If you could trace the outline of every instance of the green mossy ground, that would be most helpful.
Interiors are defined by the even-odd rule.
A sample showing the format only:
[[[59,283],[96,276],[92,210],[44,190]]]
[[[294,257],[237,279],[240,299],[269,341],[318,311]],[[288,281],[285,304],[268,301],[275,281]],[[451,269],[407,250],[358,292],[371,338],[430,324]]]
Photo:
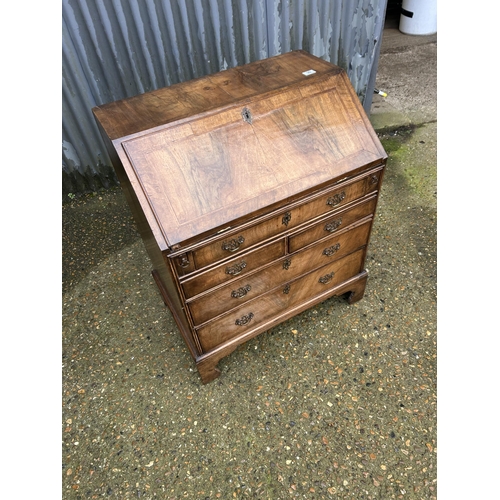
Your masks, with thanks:
[[[402,127],[395,130],[387,131],[380,135],[380,139],[388,155],[388,175],[394,175],[396,184],[407,196],[417,197],[433,206],[436,204],[437,190],[436,146],[435,141],[429,138],[429,133],[434,133],[436,124],[426,124],[416,127],[417,126]]]

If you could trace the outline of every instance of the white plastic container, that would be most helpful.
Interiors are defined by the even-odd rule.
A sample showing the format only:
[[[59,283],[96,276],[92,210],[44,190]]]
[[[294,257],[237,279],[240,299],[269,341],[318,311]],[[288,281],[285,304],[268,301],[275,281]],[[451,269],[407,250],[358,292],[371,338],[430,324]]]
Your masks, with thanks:
[[[402,12],[400,16],[399,30],[404,34],[415,35],[429,35],[437,33],[437,0],[403,0],[402,5]]]

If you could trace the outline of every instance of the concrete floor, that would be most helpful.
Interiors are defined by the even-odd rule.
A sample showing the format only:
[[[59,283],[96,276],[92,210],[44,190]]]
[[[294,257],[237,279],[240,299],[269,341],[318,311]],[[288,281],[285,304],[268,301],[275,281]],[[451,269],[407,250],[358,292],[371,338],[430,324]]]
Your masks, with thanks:
[[[384,35],[376,86],[388,93],[387,99],[374,95],[371,119],[389,155],[389,159],[367,259],[369,278],[365,298],[350,307],[343,299],[331,299],[257,337],[220,362],[221,378],[203,386],[187,349],[151,278],[149,262],[120,189],[79,198],[63,206],[63,245],[62,494],[66,500],[109,498],[211,499],[250,498],[432,499],[437,497],[436,340],[436,37],[409,37],[389,28]]]

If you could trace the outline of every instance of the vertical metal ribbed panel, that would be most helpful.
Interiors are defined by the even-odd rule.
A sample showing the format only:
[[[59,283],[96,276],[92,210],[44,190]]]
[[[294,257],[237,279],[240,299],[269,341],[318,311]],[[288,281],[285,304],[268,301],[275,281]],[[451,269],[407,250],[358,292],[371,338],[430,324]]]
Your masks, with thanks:
[[[297,49],[303,49],[323,59],[343,67],[347,72],[356,91],[363,102],[366,94],[366,89],[373,67],[378,61],[377,54],[385,17],[386,0],[371,0],[335,1],[311,0],[293,1],[284,2],[268,2],[271,7],[268,12],[269,36],[269,56],[275,55]]]
[[[366,110],[371,104],[372,94],[387,0],[79,0],[62,0],[63,80],[63,194],[86,192],[113,185],[117,182],[91,112],[93,106],[120,99],[296,49],[302,49],[345,68]]]

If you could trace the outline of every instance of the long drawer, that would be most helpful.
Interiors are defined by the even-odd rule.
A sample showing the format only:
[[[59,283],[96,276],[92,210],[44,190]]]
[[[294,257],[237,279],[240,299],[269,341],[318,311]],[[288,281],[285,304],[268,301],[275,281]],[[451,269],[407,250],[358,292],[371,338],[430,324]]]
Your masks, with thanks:
[[[325,239],[309,247],[294,254],[289,255],[267,266],[208,293],[187,301],[190,312],[195,325],[199,325],[256,297],[283,283],[287,282],[327,263],[336,260],[366,244],[369,234],[371,223],[371,218],[358,226]]]
[[[364,252],[363,248],[340,259],[330,263],[302,277],[284,284],[278,288],[271,291],[234,309],[230,312],[196,329],[199,340],[204,352],[208,351],[233,338],[249,332],[273,320],[289,308],[296,307],[312,298],[325,292],[362,271]]]
[[[199,248],[195,248],[192,252],[194,262],[196,269],[201,269],[218,261],[229,257],[233,254],[241,252],[262,241],[285,232],[306,222],[354,201],[377,189],[380,176],[381,169],[373,169],[367,173],[340,184],[334,188],[325,191],[302,204],[289,209],[278,212],[276,216],[236,232],[232,231]]]

